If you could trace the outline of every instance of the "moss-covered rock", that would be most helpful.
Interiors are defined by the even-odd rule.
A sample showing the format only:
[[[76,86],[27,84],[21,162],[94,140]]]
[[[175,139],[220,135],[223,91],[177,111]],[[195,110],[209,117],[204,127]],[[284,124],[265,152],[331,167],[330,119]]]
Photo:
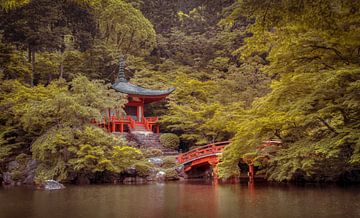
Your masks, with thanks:
[[[152,148],[147,148],[149,149],[145,149],[141,150],[145,158],[157,157],[163,155],[163,153],[160,149]]]
[[[151,170],[153,167],[153,165],[151,163],[143,161],[140,161],[136,163],[135,162],[134,166],[136,170],[136,175],[137,175],[141,177],[146,177],[150,175]]]
[[[174,169],[176,168],[172,168],[168,169],[164,169],[166,170],[164,171],[166,175],[165,176],[165,180],[177,180],[179,179],[178,172]]]
[[[176,158],[173,156],[168,156],[163,158],[163,163],[162,167],[166,169],[175,167],[177,165]]]

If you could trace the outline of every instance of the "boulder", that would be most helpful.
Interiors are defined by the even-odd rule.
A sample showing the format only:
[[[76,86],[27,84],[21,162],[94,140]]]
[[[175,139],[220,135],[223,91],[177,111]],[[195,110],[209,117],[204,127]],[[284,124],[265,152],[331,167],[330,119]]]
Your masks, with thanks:
[[[16,161],[12,161],[10,162],[9,162],[7,167],[9,172],[10,171],[11,171],[20,167],[20,164]]]
[[[25,168],[23,172],[24,176],[22,183],[28,185],[32,185],[34,184],[34,180],[36,172],[37,162],[36,160],[30,159],[27,163]]]
[[[19,186],[23,184],[28,185],[34,185],[35,172],[37,165],[37,164],[36,160],[31,160],[33,159],[28,158],[21,164],[17,161],[12,161],[8,163],[7,167],[8,171],[3,173],[2,178],[3,176],[3,182],[1,182],[5,185],[9,185],[14,186],[14,185]]]
[[[57,181],[53,180],[44,180],[46,181],[42,184],[42,188],[45,190],[55,190],[64,189],[65,187],[65,186]]]
[[[163,159],[158,157],[151,157],[153,158],[149,158],[148,161],[149,162],[155,165],[156,166],[161,167],[164,163]]]
[[[81,185],[88,185],[90,184],[90,180],[87,176],[83,175],[78,175],[76,179],[76,184]]]
[[[137,180],[136,179],[135,177],[126,177],[123,179],[123,183],[127,184],[132,183],[133,183]]]
[[[147,182],[147,180],[145,178],[141,177],[136,177],[135,182],[139,184],[142,184]]]
[[[142,184],[147,182],[146,178],[141,177],[137,176],[135,177],[126,177],[123,179],[123,183],[128,184]]]
[[[34,183],[35,173],[31,173],[33,174],[28,174],[24,180],[22,182],[23,184],[28,185],[33,185]]]
[[[128,167],[124,172],[129,175],[135,176],[136,174],[136,169],[133,165],[132,167]]]
[[[10,172],[5,172],[2,174],[3,180],[3,184],[6,185],[13,185],[11,186],[15,185],[15,182],[12,178],[12,176]]]
[[[157,181],[164,181],[166,178],[166,173],[163,171],[159,171],[156,175],[156,177],[155,177]]]

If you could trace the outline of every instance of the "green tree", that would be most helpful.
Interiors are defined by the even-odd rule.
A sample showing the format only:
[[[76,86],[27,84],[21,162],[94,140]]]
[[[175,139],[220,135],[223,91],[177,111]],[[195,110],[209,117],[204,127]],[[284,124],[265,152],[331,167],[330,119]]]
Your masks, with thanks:
[[[267,60],[271,63],[262,69],[277,80],[272,81],[271,92],[264,97],[257,100],[247,112],[239,120],[238,131],[231,145],[225,149],[223,156],[223,163],[219,165],[223,173],[223,177],[228,177],[231,173],[227,174],[226,169],[235,167],[239,161],[246,153],[250,152],[265,139],[274,138],[281,139],[285,145],[269,163],[269,168],[267,175],[270,180],[283,181],[299,180],[314,181],[324,181],[344,179],[357,179],[351,177],[351,173],[359,170],[358,154],[359,140],[359,107],[359,96],[357,92],[360,74],[359,69],[360,57],[353,53],[359,46],[358,36],[359,26],[357,22],[359,18],[358,4],[351,1],[252,1],[244,1],[236,3],[234,12],[224,22],[232,25],[232,21],[241,14],[249,16],[250,11],[257,11],[253,14],[257,22],[249,29],[254,33],[253,37],[247,39],[247,45],[240,49],[244,57],[255,52],[269,52]]]
[[[32,157],[39,161],[37,176],[38,180],[53,178],[64,180],[69,172],[76,172],[80,174],[86,174],[105,170],[118,172],[131,165],[133,160],[138,160],[142,152],[131,148],[126,148],[125,142],[107,134],[103,130],[89,124],[92,118],[102,119],[102,112],[109,108],[115,108],[120,111],[126,101],[125,96],[110,89],[100,81],[91,81],[83,76],[77,76],[68,84],[61,80],[52,82],[46,87],[40,85],[33,87],[27,87],[16,81],[5,81],[1,87],[1,108],[7,111],[3,117],[5,125],[18,124],[10,127],[19,129],[29,140],[22,140],[21,148],[26,149],[30,143]],[[17,135],[4,133],[2,138],[1,149],[3,154],[2,159],[13,153],[9,152],[15,145],[11,138]]]

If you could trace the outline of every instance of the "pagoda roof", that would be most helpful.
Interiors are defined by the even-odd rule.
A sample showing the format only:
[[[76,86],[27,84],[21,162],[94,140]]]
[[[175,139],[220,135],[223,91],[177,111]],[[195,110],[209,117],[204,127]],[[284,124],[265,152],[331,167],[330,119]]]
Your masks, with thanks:
[[[126,81],[120,81],[112,85],[112,88],[119,92],[132,95],[147,96],[164,96],[168,95],[174,91],[176,89],[174,88],[170,88],[165,90],[161,90],[149,89],[134,85]]]
[[[128,82],[125,77],[125,60],[124,56],[121,55],[119,59],[119,69],[118,78],[117,82],[112,85],[112,88],[119,92],[131,95],[135,95],[140,97],[156,98],[160,99],[167,96],[168,95],[175,90],[175,88],[171,88],[164,90],[157,90],[144,88],[136,85],[134,85]]]

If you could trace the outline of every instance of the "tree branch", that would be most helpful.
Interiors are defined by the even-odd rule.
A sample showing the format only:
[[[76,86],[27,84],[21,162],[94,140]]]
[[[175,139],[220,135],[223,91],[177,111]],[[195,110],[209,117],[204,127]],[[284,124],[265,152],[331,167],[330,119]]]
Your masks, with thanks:
[[[331,131],[337,134],[339,133],[331,126],[322,118],[321,117],[317,117],[321,122],[323,124]]]
[[[328,47],[320,45],[310,45],[310,47],[317,49],[321,49],[330,50],[334,52],[340,59],[344,61],[344,63],[348,65],[349,63],[349,61],[345,58],[344,57],[340,51],[334,48],[330,47]]]

